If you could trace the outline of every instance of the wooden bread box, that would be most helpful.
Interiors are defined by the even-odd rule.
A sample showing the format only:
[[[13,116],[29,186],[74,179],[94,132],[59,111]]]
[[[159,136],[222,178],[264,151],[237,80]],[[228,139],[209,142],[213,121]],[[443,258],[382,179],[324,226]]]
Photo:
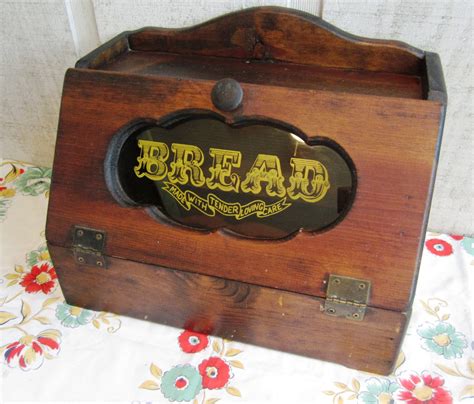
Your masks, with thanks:
[[[235,12],[187,29],[145,28],[119,35],[77,62],[65,75],[47,222],[47,242],[66,301],[72,305],[112,312],[337,363],[369,372],[389,374],[394,366],[410,314],[428,216],[446,106],[446,93],[439,57],[400,42],[360,38],[342,31],[316,17],[302,12],[274,7],[262,7]]]

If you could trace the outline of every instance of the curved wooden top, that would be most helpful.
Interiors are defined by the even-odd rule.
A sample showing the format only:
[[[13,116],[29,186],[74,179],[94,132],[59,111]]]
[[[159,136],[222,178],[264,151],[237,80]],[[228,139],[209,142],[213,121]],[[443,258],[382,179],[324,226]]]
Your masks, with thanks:
[[[189,28],[179,29],[156,28],[148,27],[135,31],[123,33],[80,60],[75,67],[84,68],[99,68],[127,51],[161,52],[185,55],[194,55],[266,61],[270,63],[283,62],[337,68],[416,75],[423,71],[425,52],[398,41],[369,39],[355,36],[343,31],[324,21],[320,18],[304,12],[278,7],[258,7],[235,12],[221,16],[204,23]]]

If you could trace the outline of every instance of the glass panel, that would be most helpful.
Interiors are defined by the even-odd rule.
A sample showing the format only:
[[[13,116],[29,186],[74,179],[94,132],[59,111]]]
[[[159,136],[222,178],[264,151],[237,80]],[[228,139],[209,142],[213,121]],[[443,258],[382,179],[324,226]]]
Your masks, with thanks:
[[[150,126],[131,133],[120,150],[118,160],[118,178],[123,192],[138,205],[148,207],[159,216],[163,214],[174,221],[186,226],[202,230],[224,229],[246,237],[265,239],[278,239],[286,237],[302,229],[306,231],[317,231],[327,228],[342,218],[348,210],[353,200],[355,191],[354,168],[350,160],[335,143],[328,140],[309,145],[300,137],[290,131],[266,122],[255,122],[237,127],[229,125],[217,119],[199,116],[180,121],[171,127]]]

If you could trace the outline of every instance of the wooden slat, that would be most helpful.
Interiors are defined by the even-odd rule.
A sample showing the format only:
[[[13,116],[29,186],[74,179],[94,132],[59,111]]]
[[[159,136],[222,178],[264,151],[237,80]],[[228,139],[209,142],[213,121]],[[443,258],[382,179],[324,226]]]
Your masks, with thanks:
[[[185,328],[257,345],[334,362],[369,372],[388,374],[392,369],[404,331],[407,319],[407,314],[378,309],[369,309],[363,322],[358,322],[327,316],[320,311],[324,301],[320,299],[206,276],[186,273],[114,258],[108,260],[110,265],[107,269],[76,265],[71,250],[48,244],[66,301],[70,304],[95,310],[104,310],[181,328]]]
[[[102,65],[100,69],[146,75],[156,75],[189,79],[198,79],[217,80],[230,77],[240,82],[289,87],[385,96],[406,98],[423,99],[422,82],[420,76],[415,76],[384,73],[377,73],[354,70],[349,72],[341,69],[323,68],[312,65],[298,65],[286,63],[270,63],[252,62],[227,58],[222,58],[195,56],[185,56],[154,52],[132,52],[123,54],[106,65]]]

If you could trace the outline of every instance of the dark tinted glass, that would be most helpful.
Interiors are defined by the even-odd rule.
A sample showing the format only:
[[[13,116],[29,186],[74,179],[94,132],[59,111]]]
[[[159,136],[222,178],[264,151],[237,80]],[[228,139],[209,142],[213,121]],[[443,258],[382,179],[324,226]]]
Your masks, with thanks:
[[[242,236],[265,239],[277,239],[286,237],[302,229],[306,231],[316,231],[324,229],[340,220],[350,207],[355,193],[355,178],[354,169],[350,160],[335,143],[324,139],[310,146],[300,137],[287,130],[272,124],[255,122],[235,127],[213,118],[198,117],[177,123],[170,128],[150,126],[131,132],[118,153],[117,168],[121,192],[138,205],[149,207],[151,212],[158,216],[165,216],[180,224],[197,229],[210,230],[223,228]]]

